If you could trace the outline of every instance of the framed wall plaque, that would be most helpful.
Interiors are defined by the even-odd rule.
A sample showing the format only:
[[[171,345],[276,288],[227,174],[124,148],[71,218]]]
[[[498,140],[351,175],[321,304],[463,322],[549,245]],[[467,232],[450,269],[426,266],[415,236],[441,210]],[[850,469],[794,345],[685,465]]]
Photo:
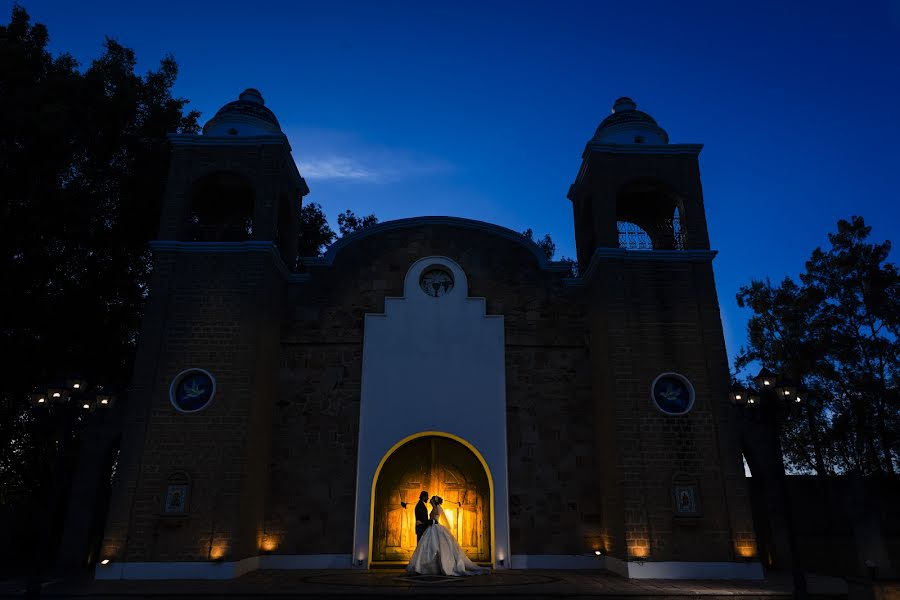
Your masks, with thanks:
[[[199,412],[207,407],[213,400],[216,390],[216,382],[214,378],[208,371],[197,368],[192,368],[183,371],[174,377],[170,385],[170,400],[174,408],[180,412],[187,413]]]
[[[651,399],[655,407],[665,414],[674,416],[686,414],[692,409],[695,399],[695,394],[693,386],[687,378],[677,373],[667,372],[659,375],[655,378],[651,386]]]

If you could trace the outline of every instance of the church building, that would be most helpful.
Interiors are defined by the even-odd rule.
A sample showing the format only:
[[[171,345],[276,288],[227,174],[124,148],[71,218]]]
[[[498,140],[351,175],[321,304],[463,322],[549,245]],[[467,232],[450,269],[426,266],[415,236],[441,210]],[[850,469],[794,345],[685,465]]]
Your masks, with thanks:
[[[500,225],[449,216],[421,216],[380,223],[339,239],[322,257],[298,257],[298,213],[309,190],[292,157],[290,143],[258,91],[249,89],[220,109],[199,134],[171,135],[172,154],[157,242],[152,242],[153,272],[131,389],[124,404],[121,449],[95,575],[102,579],[231,578],[255,569],[372,569],[405,566],[416,546],[414,506],[421,491],[442,496],[451,531],[471,559],[494,569],[604,569],[630,578],[762,578],[729,390],[730,380],[713,272],[698,162],[701,144],[670,144],[667,133],[629,98],[620,98],[584,147],[582,163],[568,192],[574,223],[578,264],[550,261],[535,242]]]

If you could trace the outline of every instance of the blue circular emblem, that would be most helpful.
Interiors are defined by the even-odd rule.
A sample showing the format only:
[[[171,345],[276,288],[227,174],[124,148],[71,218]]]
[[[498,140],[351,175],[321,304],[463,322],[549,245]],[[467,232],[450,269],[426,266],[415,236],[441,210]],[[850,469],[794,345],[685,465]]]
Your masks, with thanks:
[[[651,397],[656,407],[663,412],[670,415],[681,415],[690,411],[694,403],[695,395],[693,387],[687,378],[677,373],[663,373],[656,378],[651,387]]]
[[[202,369],[193,368],[184,371],[173,379],[170,388],[170,399],[174,407],[181,412],[196,412],[205,408],[212,400],[216,390],[215,380],[210,373]]]

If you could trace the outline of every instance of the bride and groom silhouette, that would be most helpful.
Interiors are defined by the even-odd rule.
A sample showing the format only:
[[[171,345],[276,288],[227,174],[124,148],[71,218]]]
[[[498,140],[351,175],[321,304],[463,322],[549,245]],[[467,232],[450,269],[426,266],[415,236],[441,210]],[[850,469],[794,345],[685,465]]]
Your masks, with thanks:
[[[447,524],[447,518],[442,508],[443,499],[435,495],[428,501],[429,492],[422,491],[415,509],[417,545],[407,568],[407,572],[420,574],[458,576],[486,574],[491,569],[479,567],[467,557],[449,529],[442,524],[441,519]],[[433,506],[430,514],[427,508],[426,500]]]

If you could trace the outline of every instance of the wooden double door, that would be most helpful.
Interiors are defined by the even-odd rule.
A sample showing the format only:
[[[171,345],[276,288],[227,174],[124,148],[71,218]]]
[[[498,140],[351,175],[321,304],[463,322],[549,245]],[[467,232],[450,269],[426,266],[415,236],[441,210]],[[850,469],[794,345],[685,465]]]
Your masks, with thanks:
[[[490,562],[490,490],[487,475],[481,463],[471,450],[453,439],[439,436],[430,436],[415,439],[397,449],[386,461],[376,481],[373,533],[373,562],[405,562],[409,560],[416,546],[414,509],[421,491],[428,491],[430,496],[438,495],[444,499],[443,508],[449,522],[449,528],[469,558],[474,561]]]

